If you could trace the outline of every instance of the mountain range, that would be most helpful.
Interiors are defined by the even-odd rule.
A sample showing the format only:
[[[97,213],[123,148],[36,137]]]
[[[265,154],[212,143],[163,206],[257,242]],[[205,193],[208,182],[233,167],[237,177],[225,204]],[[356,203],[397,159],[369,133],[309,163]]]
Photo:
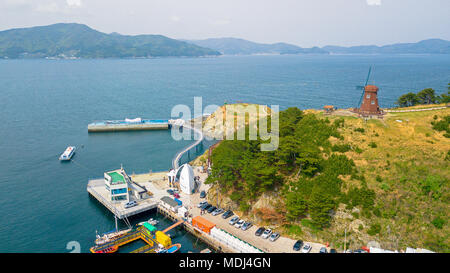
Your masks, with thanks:
[[[85,25],[72,23],[68,24],[63,23],[46,26],[16,29],[12,29],[0,32],[0,58],[43,58],[47,57],[64,58],[139,58],[173,56],[191,56],[195,57],[204,56],[216,56],[221,54],[217,51],[201,47],[181,41],[173,39],[160,35],[139,35],[133,36],[114,33],[108,34],[97,31]]]
[[[199,40],[183,40],[196,45],[213,49],[218,51],[225,55],[241,55],[264,54],[327,54],[330,53],[326,51],[317,47],[311,48],[302,48],[298,46],[290,44],[284,43],[265,44],[252,42],[247,40],[235,38],[209,38],[211,39]]]
[[[172,39],[162,35],[123,35],[115,32],[108,34],[100,32],[82,24],[68,23],[60,23],[51,25],[27,28],[23,28],[0,31],[0,58],[7,58],[11,59],[20,58],[134,58],[167,57],[171,56],[178,57],[194,57],[228,55],[279,54],[450,54],[450,41],[435,39],[424,40],[417,43],[405,43],[380,46],[375,45],[346,47],[332,46],[305,48],[290,44],[284,43],[264,44],[236,38],[213,38],[202,40],[180,40]]]

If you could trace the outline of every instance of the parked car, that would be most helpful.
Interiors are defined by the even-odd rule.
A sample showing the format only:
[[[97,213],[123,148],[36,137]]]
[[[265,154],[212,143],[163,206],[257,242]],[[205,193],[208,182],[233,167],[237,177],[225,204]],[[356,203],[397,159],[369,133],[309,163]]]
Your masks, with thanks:
[[[206,212],[211,213],[217,209],[215,206],[212,206],[206,210],[208,211]]]
[[[242,227],[245,222],[244,220],[240,220],[236,223],[235,223],[234,227],[239,229],[240,228]]]
[[[202,201],[196,206],[199,208],[200,208],[204,205],[207,204],[207,201]]]
[[[224,210],[220,208],[218,208],[212,212],[212,215],[215,216],[220,214],[224,212]]]
[[[269,238],[269,240],[273,242],[277,240],[280,236],[280,234],[278,233],[272,233],[272,234]]]
[[[252,225],[252,223],[247,221],[247,222],[244,223],[241,228],[244,232],[245,231],[251,227]]]
[[[234,216],[229,222],[230,225],[234,225],[235,223],[239,221],[239,217],[238,216]]]
[[[172,189],[168,189],[167,192],[169,195],[173,195],[174,193],[174,191]]]
[[[338,253],[336,249],[330,249],[330,252],[328,253]]]
[[[205,191],[201,191],[200,196],[200,198],[205,198],[206,196],[206,192]]]
[[[176,198],[180,198],[180,195],[178,193],[174,193],[173,196]]]
[[[319,253],[328,253],[327,248],[325,247],[321,247],[319,251]]]
[[[353,253],[369,253],[365,250],[361,249],[356,249],[358,250],[354,250]]]
[[[212,205],[208,203],[207,203],[202,207],[200,208],[203,210],[208,210],[211,206],[212,208]]]
[[[347,253],[353,253],[351,249],[348,249],[344,252]]]
[[[128,203],[124,204],[124,208],[127,209],[138,205],[136,201],[129,201],[131,202],[126,202]]]
[[[272,230],[270,229],[266,229],[261,236],[263,239],[267,239],[272,233]]]
[[[304,253],[309,253],[311,251],[312,247],[311,248],[310,244],[305,244],[302,249],[301,251]]]
[[[293,247],[294,252],[295,251],[299,251],[302,247],[303,245],[303,241],[301,240],[297,240]]]
[[[222,215],[223,220],[224,219],[226,219],[235,214],[230,210],[227,211]]]
[[[257,229],[255,233],[255,236],[260,236],[265,230],[265,228],[263,227],[261,227]]]

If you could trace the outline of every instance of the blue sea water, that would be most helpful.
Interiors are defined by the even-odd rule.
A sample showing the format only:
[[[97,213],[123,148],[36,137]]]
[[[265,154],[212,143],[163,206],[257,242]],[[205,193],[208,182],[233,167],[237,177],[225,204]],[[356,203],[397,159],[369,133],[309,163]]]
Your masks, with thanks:
[[[398,56],[374,55],[346,56],[342,55],[326,56],[251,56],[208,58],[171,58],[128,60],[0,60],[0,252],[68,252],[65,245],[70,241],[78,241],[85,253],[95,240],[95,231],[104,232],[114,229],[114,217],[87,194],[86,187],[88,179],[102,177],[104,171],[119,168],[121,163],[129,173],[169,170],[173,155],[190,141],[173,141],[169,131],[132,132],[88,134],[87,124],[97,120],[130,118],[169,119],[173,105],[185,104],[192,108],[194,95],[203,97],[203,105],[242,102],[277,105],[282,109],[293,106],[301,108],[320,108],[329,103],[341,108],[355,107],[361,94],[355,87],[364,83],[370,65],[374,68],[370,82],[380,86],[379,99],[382,107],[392,106],[399,95],[410,91],[415,92],[425,88],[433,88],[439,93],[446,91],[450,78],[450,55],[404,55]],[[182,252],[201,250],[204,246],[195,244],[196,239],[185,234],[173,240],[183,243]],[[72,163],[64,164],[58,161],[58,157],[69,144],[79,147]],[[135,223],[150,216],[145,215],[132,219]],[[160,225],[170,225],[165,220]]]

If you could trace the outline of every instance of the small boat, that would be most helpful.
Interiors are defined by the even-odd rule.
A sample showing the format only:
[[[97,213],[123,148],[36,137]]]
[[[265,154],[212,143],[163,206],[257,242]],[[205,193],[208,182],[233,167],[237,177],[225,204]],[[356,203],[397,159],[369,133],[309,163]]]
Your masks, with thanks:
[[[91,249],[91,252],[98,253],[113,253],[117,251],[119,247],[116,245],[100,250],[92,251],[94,249]]]
[[[65,151],[60,155],[59,160],[62,161],[66,161],[70,160],[75,152],[75,148],[76,149],[74,146],[71,146],[67,147]]]
[[[158,224],[159,222],[158,220],[151,218],[147,221],[138,223],[137,225],[141,226],[145,223],[147,223],[154,226]]]
[[[177,243],[175,244],[174,244],[168,247],[167,249],[167,253],[174,253],[178,251],[181,247],[181,244]]]
[[[127,229],[127,230],[118,231],[114,231],[107,233],[106,233],[101,236],[97,235],[96,237],[95,244],[97,245],[101,245],[110,242],[131,231],[131,229]]]

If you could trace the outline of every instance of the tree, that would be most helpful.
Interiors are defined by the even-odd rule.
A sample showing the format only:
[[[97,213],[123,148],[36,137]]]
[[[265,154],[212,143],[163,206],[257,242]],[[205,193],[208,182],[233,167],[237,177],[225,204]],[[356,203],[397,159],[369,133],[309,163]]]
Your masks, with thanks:
[[[296,220],[300,217],[306,215],[307,209],[307,204],[305,200],[299,193],[295,192],[289,192],[286,196],[286,207],[287,213],[286,215],[289,220]]]
[[[436,103],[436,99],[435,90],[431,88],[426,88],[428,89],[424,89],[417,94],[417,98],[421,104],[431,104]]]
[[[398,98],[397,103],[400,107],[407,107],[416,105],[419,101],[416,94],[410,92],[408,93],[403,95]]]
[[[331,219],[330,212],[334,208],[335,204],[333,199],[321,189],[317,187],[315,187],[312,192],[309,205],[310,214],[313,224],[320,228],[328,227]]]

